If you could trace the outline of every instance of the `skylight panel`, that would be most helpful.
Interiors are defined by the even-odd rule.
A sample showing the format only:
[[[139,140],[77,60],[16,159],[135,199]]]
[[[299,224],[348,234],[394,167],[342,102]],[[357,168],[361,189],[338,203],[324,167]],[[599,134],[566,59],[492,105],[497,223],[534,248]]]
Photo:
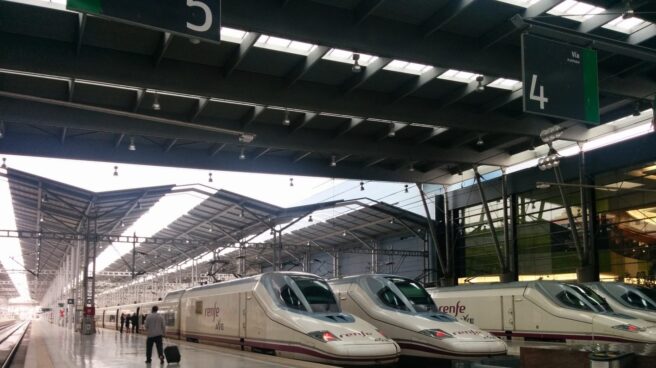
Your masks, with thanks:
[[[450,69],[445,72],[436,78],[447,80],[455,81],[465,83],[469,83],[475,81],[477,76],[480,74],[477,74],[465,71],[461,71],[453,69]]]
[[[490,87],[509,90],[511,91],[515,91],[521,88],[522,88],[522,82],[516,80],[504,78],[499,78],[486,86]]]
[[[405,73],[412,74],[420,75],[429,70],[433,68],[432,66],[423,64],[408,62],[400,60],[394,60],[384,67],[385,70],[387,70]]]
[[[248,32],[242,30],[226,27],[221,27],[221,40],[224,41],[236,43],[240,43],[244,39]]]
[[[345,50],[333,48],[323,57],[323,59],[340,62],[347,63],[353,63],[353,52]],[[366,66],[378,58],[375,56],[360,53],[359,64],[363,66]]]
[[[3,250],[0,254],[0,262],[8,275],[19,295],[20,299],[26,301],[30,299],[30,294],[29,287],[25,273],[21,268],[24,262],[21,245],[18,238],[1,237],[0,240],[0,246]],[[17,227],[14,213],[13,203],[8,181],[6,177],[0,177],[0,205],[4,212],[0,219],[0,227],[4,230],[11,230],[16,231]],[[0,170],[3,174],[7,174],[5,170]]]
[[[527,8],[539,2],[541,0],[495,0],[497,1],[510,4],[521,7],[526,8]]]
[[[261,35],[258,39],[255,44],[256,47],[266,48],[278,51],[303,55],[307,55],[317,46],[312,44],[287,39],[283,38],[266,35]]]
[[[604,28],[627,34],[631,34],[645,27],[652,25],[653,23],[649,22],[637,17],[633,17],[625,19],[621,16],[609,22],[602,26]]]
[[[582,22],[592,17],[605,11],[606,9],[583,2],[571,0],[565,0],[565,1],[548,11],[547,13],[553,15],[560,16],[580,22]]]

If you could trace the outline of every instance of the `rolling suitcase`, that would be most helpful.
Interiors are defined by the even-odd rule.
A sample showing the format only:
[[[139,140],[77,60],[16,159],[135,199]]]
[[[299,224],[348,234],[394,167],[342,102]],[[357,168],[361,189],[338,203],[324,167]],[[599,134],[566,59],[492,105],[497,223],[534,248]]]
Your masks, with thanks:
[[[164,355],[168,363],[179,363],[181,359],[181,356],[178,347],[174,345],[168,345],[164,350]]]

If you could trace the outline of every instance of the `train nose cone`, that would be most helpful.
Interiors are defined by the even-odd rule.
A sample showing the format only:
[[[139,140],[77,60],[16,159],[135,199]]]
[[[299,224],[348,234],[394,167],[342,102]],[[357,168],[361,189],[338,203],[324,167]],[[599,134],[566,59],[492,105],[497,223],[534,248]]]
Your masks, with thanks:
[[[449,345],[449,349],[459,351],[464,355],[504,355],[507,351],[507,345],[501,340],[496,338],[493,340],[480,340],[482,339],[474,340],[463,340],[459,339],[451,341],[444,341]]]

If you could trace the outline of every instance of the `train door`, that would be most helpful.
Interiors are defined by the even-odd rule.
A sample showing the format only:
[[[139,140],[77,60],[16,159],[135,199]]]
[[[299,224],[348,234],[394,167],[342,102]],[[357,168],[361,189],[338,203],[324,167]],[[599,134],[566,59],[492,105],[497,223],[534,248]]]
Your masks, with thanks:
[[[241,350],[244,350],[244,341],[246,337],[247,318],[248,300],[252,298],[251,294],[247,292],[239,293],[239,334]]]
[[[502,329],[505,331],[513,331],[515,327],[515,322],[514,299],[514,295],[503,295],[502,298]]]

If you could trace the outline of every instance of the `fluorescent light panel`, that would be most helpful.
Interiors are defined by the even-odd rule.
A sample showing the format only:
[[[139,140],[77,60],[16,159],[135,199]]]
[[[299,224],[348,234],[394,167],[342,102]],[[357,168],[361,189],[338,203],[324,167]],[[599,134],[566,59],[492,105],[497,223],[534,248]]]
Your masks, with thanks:
[[[420,75],[427,71],[432,69],[433,67],[429,65],[422,64],[409,62],[400,60],[394,60],[387,65],[383,69],[387,70],[416,75]]]
[[[241,43],[242,41],[248,33],[247,31],[226,27],[221,27],[221,40],[234,43]]]
[[[603,25],[602,27],[608,29],[627,34],[631,34],[645,27],[652,25],[653,23],[649,22],[637,17],[632,17],[625,20],[621,15],[615,19]]]
[[[605,11],[606,9],[589,4],[584,2],[571,0],[566,0],[548,11],[547,14],[555,15],[564,17],[575,21],[582,22],[592,17]]]
[[[514,91],[518,90],[522,88],[522,82],[516,80],[504,78],[498,78],[491,83],[486,86],[489,87]]]
[[[477,76],[479,76],[479,74],[472,73],[470,72],[457,70],[453,69],[449,69],[436,78],[441,79],[448,80],[465,83],[469,83],[475,81]]]
[[[324,55],[323,59],[345,63],[351,64],[354,62],[353,57],[354,52],[340,49],[334,48]],[[367,54],[359,53],[360,57],[358,63],[362,66],[366,66],[378,58]]]
[[[542,0],[495,0],[497,1],[525,8],[527,8],[537,3]]]
[[[314,50],[317,46],[313,44],[298,41],[267,35],[261,35],[258,39],[255,44],[256,47],[265,48],[283,52],[296,54],[303,55],[307,55]]]

